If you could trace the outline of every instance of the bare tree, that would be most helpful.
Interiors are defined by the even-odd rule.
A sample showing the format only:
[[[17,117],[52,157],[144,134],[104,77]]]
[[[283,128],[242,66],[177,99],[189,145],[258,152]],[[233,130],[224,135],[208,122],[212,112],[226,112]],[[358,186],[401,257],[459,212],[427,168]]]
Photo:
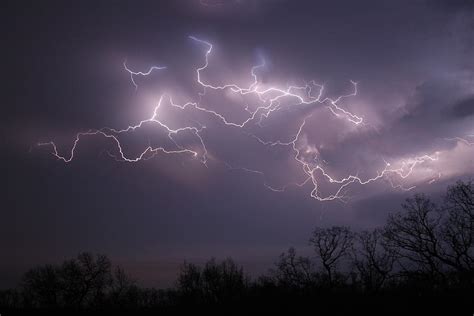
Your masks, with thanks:
[[[467,275],[472,281],[474,270],[474,185],[472,180],[467,182],[458,181],[454,186],[449,187],[446,194],[444,207],[447,217],[443,223],[442,232],[442,237],[445,244],[444,255],[451,266],[466,277]]]
[[[313,231],[310,243],[314,248],[316,253],[320,259],[327,275],[330,287],[333,283],[335,270],[342,259],[348,254],[348,250],[352,247],[353,241],[353,235],[348,227],[336,226],[329,228],[317,228]]]
[[[446,207],[450,210],[460,214],[466,218],[466,220],[474,221],[474,185],[473,180],[466,181],[468,182],[458,181],[455,185],[448,187],[448,188],[445,200],[446,200]]]
[[[273,270],[272,273],[278,282],[280,284],[286,287],[293,288],[304,288],[312,285],[316,282],[317,272],[314,264],[308,257],[297,256],[294,248],[290,248],[287,253],[282,253],[279,258],[279,260],[276,264],[276,270]]]
[[[119,294],[124,292],[129,288],[136,285],[136,280],[134,280],[131,276],[126,273],[124,269],[118,266],[117,266],[114,271],[112,286],[113,291]]]
[[[399,261],[406,270],[427,272],[434,276],[444,277],[446,273],[453,270],[472,279],[474,264],[474,187],[470,180],[468,183],[460,182],[448,188],[443,208],[439,209],[425,195],[416,195],[405,202],[402,206],[405,211],[390,215],[383,234],[392,248],[402,260]],[[407,268],[403,263],[403,259],[411,263],[412,267]]]
[[[4,310],[6,309],[17,310],[22,308],[23,307],[28,307],[24,305],[24,301],[21,292],[17,290],[13,289],[9,289],[5,290],[0,290],[0,309]]]
[[[231,301],[241,294],[244,289],[247,285],[248,280],[244,274],[242,267],[237,265],[232,259],[229,258],[219,263],[218,263],[213,259],[207,262],[202,272],[205,293],[208,301],[215,302]]]
[[[429,198],[424,195],[417,194],[412,198],[408,198],[402,206],[404,212],[400,212],[395,214],[390,214],[386,225],[384,229],[384,235],[388,244],[401,260],[399,260],[400,265],[407,271],[419,270],[422,272],[428,272],[433,275],[442,275],[442,263],[441,252],[442,254],[441,242],[439,238],[439,232],[441,221],[441,215],[437,210],[436,206]],[[411,266],[407,267],[407,261]]]
[[[353,263],[359,274],[361,280],[364,286],[367,291],[378,291],[384,284],[393,268],[394,263],[396,258],[393,252],[385,243],[380,229],[376,229],[371,231],[363,231],[355,235],[357,243],[352,252],[353,259]]]
[[[90,253],[81,253],[74,259],[64,262],[61,268],[61,274],[64,284],[64,298],[67,305],[78,307],[82,307],[88,305],[97,304],[104,296],[106,289],[112,284],[111,263],[109,259],[104,255],[97,255],[95,256]]]
[[[208,303],[219,304],[225,302],[230,302],[241,296],[248,285],[249,280],[245,275],[242,267],[237,265],[231,258],[217,263],[215,259],[211,259],[201,268],[193,264],[185,263],[182,267],[180,275],[178,277],[178,290],[187,303]]]
[[[22,288],[28,300],[35,307],[47,308],[55,306],[75,307],[79,308],[101,303],[105,295],[111,284],[111,264],[108,258],[103,255],[94,256],[89,253],[81,253],[74,259],[65,261],[61,266],[47,265],[43,267],[34,268],[26,273],[23,278]]]
[[[52,265],[46,265],[40,267],[34,268],[26,272],[22,280],[22,291],[26,301],[30,307],[37,308],[52,308],[60,306],[61,302],[62,286],[62,282],[58,268]]]
[[[136,281],[131,276],[127,274],[123,268],[117,266],[114,271],[111,285],[110,296],[111,303],[122,308],[126,308],[135,307],[140,304],[140,296],[139,289],[136,285]]]
[[[186,303],[196,303],[202,300],[202,295],[201,291],[203,282],[201,274],[201,268],[195,264],[184,262],[185,263],[181,266],[181,270],[178,276],[177,283],[177,287],[182,297]]]

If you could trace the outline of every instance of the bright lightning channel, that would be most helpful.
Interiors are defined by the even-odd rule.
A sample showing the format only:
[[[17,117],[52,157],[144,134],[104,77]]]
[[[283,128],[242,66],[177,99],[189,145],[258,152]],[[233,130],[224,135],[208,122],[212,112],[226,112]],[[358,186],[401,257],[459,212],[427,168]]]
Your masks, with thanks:
[[[292,106],[302,105],[306,106],[319,105],[325,106],[332,114],[357,126],[364,125],[364,119],[340,106],[341,100],[356,96],[358,92],[357,82],[351,80],[353,91],[335,98],[323,97],[324,91],[324,85],[318,84],[313,80],[308,82],[303,86],[288,86],[284,88],[275,86],[267,87],[261,87],[258,77],[258,71],[265,66],[265,60],[251,68],[250,75],[253,79],[247,87],[242,87],[235,83],[213,84],[203,79],[203,74],[209,66],[209,60],[213,50],[213,44],[193,36],[188,36],[191,40],[205,47],[204,59],[203,64],[195,69],[196,81],[202,88],[201,97],[209,90],[228,90],[235,94],[256,96],[262,104],[251,110],[245,105],[249,117],[240,122],[236,122],[213,110],[205,108],[198,102],[188,102],[182,105],[174,103],[171,96],[166,94],[162,95],[150,118],[141,121],[137,124],[128,126],[124,129],[104,128],[77,133],[71,149],[68,155],[64,156],[60,154],[56,145],[53,141],[37,143],[41,146],[51,146],[53,155],[67,164],[74,159],[78,144],[84,137],[95,136],[102,136],[113,141],[118,151],[118,155],[112,155],[118,160],[133,163],[151,158],[159,153],[168,154],[187,154],[194,158],[199,156],[202,163],[206,165],[208,152],[206,147],[204,138],[200,133],[206,128],[203,124],[200,128],[190,126],[185,126],[175,129],[171,128],[164,122],[159,119],[158,110],[165,98],[171,106],[181,110],[191,107],[198,111],[209,114],[229,128],[237,128],[242,129],[251,123],[259,124],[274,113],[281,110],[280,104],[281,98],[292,98],[295,102]],[[396,176],[402,180],[408,178],[413,172],[416,166],[425,162],[438,160],[438,155],[423,155],[402,161],[396,169],[386,162],[385,167],[372,178],[363,179],[356,173],[338,179],[330,175],[320,163],[306,161],[302,156],[298,143],[308,119],[314,114],[305,116],[294,137],[288,141],[279,140],[275,141],[266,141],[252,134],[247,134],[263,146],[288,146],[292,149],[294,161],[299,165],[305,176],[300,182],[287,184],[281,187],[273,187],[264,180],[264,185],[267,189],[277,192],[285,191],[289,186],[303,187],[311,182],[312,188],[310,196],[319,201],[331,201],[336,200],[345,201],[346,197],[345,192],[350,185],[355,183],[365,185],[384,178],[388,179],[392,187],[410,191],[414,186],[405,189],[401,184],[394,184],[391,177]],[[120,139],[120,135],[135,131],[145,124],[155,124],[166,131],[168,138],[176,148],[168,149],[161,146],[155,147],[150,145],[137,156],[131,157],[125,154]],[[152,66],[146,71],[135,71],[130,69],[124,60],[123,67],[130,75],[130,80],[136,91],[139,87],[135,80],[136,76],[149,76],[152,72],[168,69],[164,66]],[[195,149],[182,146],[175,140],[176,135],[185,132],[191,132],[199,142],[201,148],[199,152]],[[328,183],[338,185],[332,194],[322,195],[320,191],[320,178],[325,179]],[[260,175],[265,179],[265,172],[242,167],[235,167],[225,161],[224,164],[230,169],[236,169]],[[304,96],[300,95],[302,91],[306,92]],[[469,142],[464,139],[457,139],[460,141]]]

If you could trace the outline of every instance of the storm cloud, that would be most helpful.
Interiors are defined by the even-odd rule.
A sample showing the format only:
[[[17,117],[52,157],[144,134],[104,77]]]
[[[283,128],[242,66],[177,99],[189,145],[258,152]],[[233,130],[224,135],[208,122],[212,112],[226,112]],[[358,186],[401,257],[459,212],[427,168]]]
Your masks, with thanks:
[[[0,219],[1,255],[11,259],[0,264],[0,276],[11,276],[4,286],[11,286],[21,262],[34,263],[59,260],[84,250],[101,251],[130,266],[146,263],[169,267],[160,272],[147,272],[146,278],[164,287],[172,278],[174,269],[185,259],[203,260],[215,254],[239,258],[252,271],[271,264],[272,260],[290,245],[305,245],[313,225],[345,224],[355,227],[372,227],[383,223],[387,214],[413,192],[427,192],[437,197],[447,184],[474,174],[474,59],[474,8],[471,1],[238,1],[141,1],[107,1],[7,3],[2,13],[4,39],[10,49],[4,51],[2,148],[7,185]],[[146,123],[144,128],[121,138],[127,155],[135,156],[148,146],[164,144],[168,150],[179,146],[197,151],[197,156],[159,154],[148,160],[131,163],[116,161],[117,149],[112,140],[97,136],[81,139],[74,160],[67,164],[51,156],[51,147],[36,147],[38,142],[54,141],[62,156],[70,153],[76,133],[105,127],[122,129],[151,117],[161,95],[171,96],[174,103],[195,102],[237,124],[249,118],[249,110],[262,103],[254,94],[243,95],[228,89],[204,91],[196,80],[196,69],[203,65],[206,46],[189,39],[190,35],[214,44],[203,79],[216,85],[232,82],[247,87],[252,83],[251,68],[265,59],[265,66],[257,71],[260,88],[301,86],[312,81],[324,85],[322,99],[351,94],[357,82],[357,95],[342,99],[339,107],[364,119],[364,124],[353,124],[340,112],[335,116],[326,102],[303,106],[290,97],[280,99],[279,109],[257,124],[250,124],[244,129],[229,126],[214,115],[190,106],[179,110],[165,97],[157,115],[174,129],[189,125],[199,130],[208,152],[208,165],[202,164],[202,143],[193,131],[176,136],[175,143],[168,141],[165,128]],[[416,164],[412,174],[405,179],[392,173],[366,185],[354,183],[344,188],[344,201],[320,202],[311,197],[312,181],[301,187],[284,185],[301,182],[306,178],[291,146],[264,145],[257,140],[291,142],[306,117],[307,121],[296,144],[303,160],[320,165],[337,180],[356,173],[362,180],[375,177],[389,165],[394,168],[408,166],[422,156],[435,157]],[[146,71],[151,65],[167,66],[146,76],[135,75],[136,90],[123,63],[135,71]],[[320,194],[331,194],[337,187],[318,172]],[[281,193],[270,188],[287,188]]]

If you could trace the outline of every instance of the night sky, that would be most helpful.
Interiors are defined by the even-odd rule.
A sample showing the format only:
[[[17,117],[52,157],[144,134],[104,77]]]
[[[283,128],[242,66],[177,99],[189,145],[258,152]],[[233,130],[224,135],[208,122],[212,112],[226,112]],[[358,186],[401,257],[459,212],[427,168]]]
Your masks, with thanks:
[[[388,213],[398,209],[405,198],[417,192],[426,192],[436,199],[452,182],[474,175],[474,1],[299,1],[279,0],[97,1],[8,1],[2,5],[2,176],[4,180],[0,216],[0,288],[15,286],[26,269],[35,264],[61,261],[83,251],[103,253],[126,268],[144,284],[162,287],[170,286],[180,264],[185,260],[199,263],[213,256],[220,258],[231,256],[251,273],[264,272],[289,245],[305,251],[314,226],[348,225],[356,229],[382,226]],[[96,133],[79,139],[70,163],[57,158],[51,140],[56,146],[58,155],[68,161],[78,131]],[[147,152],[136,162],[122,161],[139,157],[149,146],[179,153]],[[123,130],[149,119],[135,130],[117,133],[110,129]],[[131,73],[146,72],[153,66],[167,67],[144,75]],[[182,109],[170,104],[170,96],[175,105],[192,104]],[[167,131],[182,129],[170,138]],[[213,46],[206,65],[206,50]],[[121,155],[115,139],[120,140]]]

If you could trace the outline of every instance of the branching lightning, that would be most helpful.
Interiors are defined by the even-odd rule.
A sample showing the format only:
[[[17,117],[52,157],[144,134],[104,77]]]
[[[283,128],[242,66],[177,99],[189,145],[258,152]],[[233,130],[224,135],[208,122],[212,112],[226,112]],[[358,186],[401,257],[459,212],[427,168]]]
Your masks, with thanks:
[[[147,76],[151,74],[154,70],[161,70],[166,69],[166,67],[160,66],[154,66],[150,67],[148,71],[144,72],[136,72],[129,69],[126,63],[126,61],[123,62],[124,69],[128,72],[129,72],[131,81],[135,88],[136,91],[138,88],[138,86],[134,79],[134,76],[140,75],[143,76]]]
[[[465,145],[469,146],[473,146],[474,144],[474,135],[467,135],[465,138],[461,137],[446,138],[446,140],[453,141],[455,141],[463,143]]]
[[[256,174],[263,177],[265,187],[276,192],[281,192],[292,186],[302,187],[311,184],[311,197],[319,201],[346,200],[346,191],[351,184],[365,185],[384,178],[395,188],[411,190],[414,186],[406,188],[401,184],[397,184],[392,180],[397,177],[400,181],[409,177],[418,165],[438,160],[438,153],[400,160],[395,166],[385,161],[385,167],[370,178],[362,178],[356,173],[340,178],[331,175],[324,165],[325,161],[316,157],[310,160],[304,157],[303,152],[305,148],[300,146],[301,137],[309,119],[313,116],[315,112],[305,115],[291,140],[266,140],[248,131],[247,127],[253,124],[258,126],[273,114],[282,110],[281,102],[284,97],[293,100],[291,107],[303,106],[308,107],[325,107],[333,115],[357,126],[366,125],[363,118],[340,106],[342,100],[358,95],[357,83],[351,80],[352,92],[335,98],[324,97],[324,85],[311,81],[302,86],[294,86],[280,87],[276,86],[264,87],[259,80],[258,73],[265,65],[265,60],[251,68],[250,73],[252,80],[247,87],[242,87],[235,83],[214,84],[204,79],[204,73],[208,67],[213,49],[213,44],[193,36],[188,37],[198,45],[205,47],[203,63],[195,69],[195,81],[202,89],[198,101],[191,101],[184,104],[176,104],[170,95],[166,94],[161,96],[151,116],[133,125],[120,129],[105,127],[100,129],[77,133],[71,149],[65,157],[59,153],[56,143],[52,141],[38,143],[39,146],[50,146],[55,157],[69,164],[75,157],[78,145],[83,138],[94,136],[101,136],[112,141],[118,153],[112,155],[118,160],[131,163],[149,159],[160,153],[167,154],[183,154],[199,159],[206,166],[208,159],[208,152],[202,131],[207,127],[202,123],[200,127],[186,126],[173,129],[159,117],[158,111],[165,100],[173,107],[179,110],[190,108],[206,114],[220,122],[227,128],[238,128],[262,146],[282,146],[289,147],[295,162],[303,172],[304,178],[299,181],[277,187],[267,183],[266,174],[262,171],[240,166],[234,166],[226,161],[222,162],[230,169]],[[248,117],[238,122],[202,105],[200,102],[209,90],[225,90],[235,94],[256,96],[261,103],[253,109],[245,106]],[[125,153],[120,138],[123,134],[130,133],[141,128],[146,124],[153,124],[163,130],[174,148],[149,146],[136,156],[130,156]],[[136,91],[139,87],[135,80],[136,76],[148,77],[152,72],[167,69],[163,66],[152,66],[146,71],[133,71],[124,62],[123,67],[130,75],[130,80]],[[182,133],[190,133],[195,136],[200,148],[181,145],[175,137]],[[320,192],[321,180],[336,187],[333,192],[325,195]],[[464,139],[457,139],[471,145],[474,144]]]

